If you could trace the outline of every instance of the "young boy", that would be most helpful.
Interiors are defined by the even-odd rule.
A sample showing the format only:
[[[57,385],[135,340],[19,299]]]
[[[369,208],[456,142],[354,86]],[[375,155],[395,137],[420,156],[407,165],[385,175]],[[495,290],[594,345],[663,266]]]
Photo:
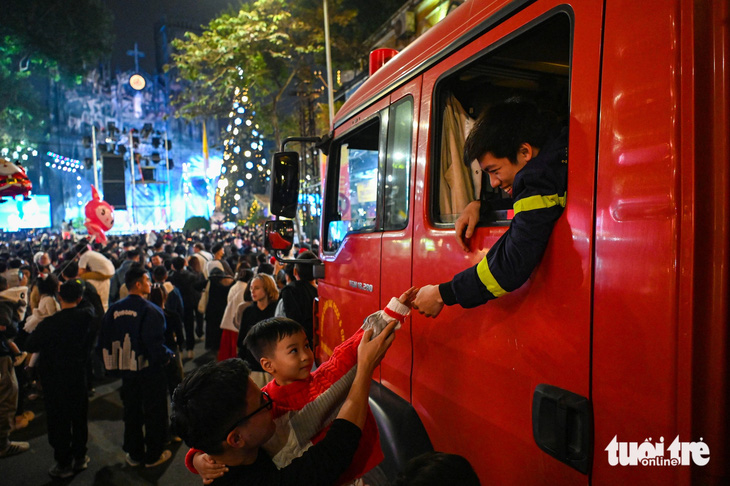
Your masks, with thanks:
[[[267,319],[255,325],[246,336],[245,344],[260,362],[263,369],[274,377],[262,390],[270,395],[274,403],[273,418],[285,418],[286,413],[300,410],[332,387],[339,390],[347,390],[347,385],[354,375],[353,367],[357,362],[357,348],[365,331],[372,328],[377,336],[388,323],[396,320],[399,324],[404,321],[410,309],[410,304],[415,297],[417,289],[411,288],[398,299],[393,298],[385,309],[377,312],[368,317],[360,330],[336,348],[332,356],[312,373],[313,356],[304,328],[291,319],[281,318]],[[350,466],[335,484],[347,484],[376,466],[383,460],[376,423],[369,410],[359,446]],[[204,454],[191,448],[185,462],[193,472],[199,471],[203,479],[213,479],[225,473],[225,465],[214,463]],[[298,437],[303,437],[315,444],[322,440],[328,429],[327,413],[323,412],[320,422],[300,423],[292,422],[291,426]],[[285,445],[269,443],[265,447],[278,467],[284,467],[308,447],[290,442]],[[298,428],[312,432],[304,432]]]
[[[38,371],[43,388],[47,415],[48,439],[54,450],[55,463],[48,472],[53,478],[67,478],[87,468],[89,461],[87,450],[88,427],[87,423],[88,403],[86,368],[92,346],[90,324],[93,317],[92,306],[79,306],[83,296],[83,284],[78,280],[70,280],[60,286],[61,310],[43,320],[28,338],[26,345],[27,351],[40,353]]]
[[[395,320],[371,341],[373,330],[367,330],[358,346],[356,374],[339,411],[325,438],[283,468],[278,470],[268,454],[261,450],[263,444],[272,438],[277,430],[270,412],[273,402],[248,376],[249,372],[245,363],[238,358],[204,365],[186,377],[176,390],[173,401],[172,418],[173,426],[187,444],[207,451],[216,463],[229,465],[230,469],[226,475],[215,480],[216,485],[332,486],[346,468],[355,453],[368,410],[368,396],[372,375],[394,338]],[[323,399],[325,393],[295,415],[307,415],[309,409]]]

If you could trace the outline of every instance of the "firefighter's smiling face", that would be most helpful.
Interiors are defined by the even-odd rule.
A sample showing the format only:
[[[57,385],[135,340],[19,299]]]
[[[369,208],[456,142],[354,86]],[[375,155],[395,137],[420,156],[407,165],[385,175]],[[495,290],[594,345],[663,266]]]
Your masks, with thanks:
[[[515,177],[520,170],[533,158],[538,155],[539,149],[527,143],[522,143],[519,148],[516,157],[516,163],[514,163],[506,157],[496,158],[492,152],[485,153],[479,160],[480,166],[489,175],[490,185],[495,188],[499,187],[511,196]]]

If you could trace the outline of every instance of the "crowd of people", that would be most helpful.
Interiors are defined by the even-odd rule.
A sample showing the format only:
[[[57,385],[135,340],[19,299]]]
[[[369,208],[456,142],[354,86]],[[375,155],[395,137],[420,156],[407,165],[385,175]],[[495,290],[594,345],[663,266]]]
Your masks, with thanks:
[[[10,440],[11,432],[26,427],[35,414],[27,409],[29,398],[44,397],[49,442],[55,453],[49,473],[53,478],[68,478],[88,468],[91,458],[87,455],[89,398],[101,371],[120,378],[124,428],[123,448],[129,466],[155,467],[168,461],[172,454],[164,445],[182,437],[191,447],[186,459],[187,466],[207,483],[236,484],[242,479],[265,485],[269,479],[293,478],[295,484],[304,477],[313,478],[313,484],[362,484],[361,476],[382,460],[377,428],[366,402],[371,375],[393,339],[393,328],[406,317],[418,289],[412,289],[366,320],[361,330],[336,349],[332,358],[312,371],[314,360],[310,344],[314,338],[312,307],[318,291],[312,265],[303,261],[316,259],[317,246],[295,245],[287,257],[303,263],[282,265],[259,245],[263,235],[259,228],[239,228],[232,232],[151,233],[139,235],[113,236],[103,245],[69,235],[46,232],[0,241],[0,459],[30,450],[30,443]],[[240,413],[242,409],[255,408],[234,424],[229,436],[264,409],[271,410],[270,434],[228,449],[221,457],[216,429],[231,427],[225,420]],[[182,360],[194,358],[195,346],[200,340],[217,359],[184,377]],[[272,461],[253,465],[238,461],[264,447]],[[307,435],[302,444],[281,444],[287,433]],[[450,465],[453,458],[436,455],[426,463]],[[341,412],[332,423],[333,402],[342,404]],[[202,379],[211,388],[207,392],[197,385]],[[249,400],[252,390],[265,401]],[[213,419],[215,425],[195,421],[201,418]],[[213,393],[203,403],[198,398]]]
[[[167,423],[167,400],[183,377],[182,360],[193,358],[195,343],[204,338],[206,348],[216,353],[219,360],[241,356],[254,368],[258,365],[241,345],[245,332],[262,319],[276,315],[294,317],[308,326],[307,336],[312,336],[312,323],[301,316],[310,314],[317,287],[309,271],[281,265],[258,243],[263,239],[261,228],[239,228],[234,231],[154,232],[138,235],[108,236],[108,242],[102,245],[64,233],[43,232],[7,238],[0,242],[0,458],[28,451],[29,443],[9,440],[12,431],[26,427],[35,414],[27,409],[28,399],[44,396],[50,442],[56,459],[49,472],[54,477],[66,478],[88,467],[86,417],[89,399],[101,367],[121,377],[125,430],[124,446],[129,464],[155,466],[168,460],[171,453],[162,447],[170,438]],[[296,245],[289,257],[315,258],[306,245]],[[259,380],[262,386],[268,381],[262,371]]]
[[[556,123],[555,117],[524,100],[514,99],[492,106],[478,121],[466,140],[464,162],[478,161],[492,189],[498,188],[513,198],[514,217],[510,226],[479,264],[455,275],[452,281],[410,289],[366,320],[361,331],[340,345],[329,360],[313,371],[313,303],[318,291],[310,260],[317,258],[318,248],[293,247],[296,264],[282,267],[259,243],[263,236],[260,228],[239,228],[232,232],[150,233],[144,235],[113,237],[104,245],[75,241],[67,230],[58,236],[46,233],[0,244],[0,458],[28,451],[29,444],[8,439],[13,428],[21,428],[34,417],[23,406],[33,380],[39,382],[46,399],[48,438],[56,454],[51,477],[66,478],[88,467],[86,417],[89,393],[93,391],[93,356],[98,357],[108,373],[120,375],[125,428],[123,447],[128,465],[154,467],[170,459],[168,425],[192,447],[185,464],[207,482],[219,484],[301,484],[353,484],[383,457],[366,398],[372,372],[392,342],[396,325],[412,308],[429,317],[437,317],[445,305],[476,307],[521,287],[541,260],[554,225],[566,204],[567,132]],[[459,484],[480,484],[469,465],[451,456],[431,455],[417,461],[401,475],[437,478],[441,467],[454,479],[452,466],[466,474]],[[464,251],[483,212],[489,208],[491,192],[482,193],[480,200],[469,204],[455,223],[456,237]],[[192,358],[198,338],[217,354],[217,361],[183,377],[181,357]],[[343,404],[335,421],[322,422],[326,415],[333,420],[332,403]],[[172,417],[168,417],[168,397],[172,397]],[[400,484],[424,484],[412,478]]]

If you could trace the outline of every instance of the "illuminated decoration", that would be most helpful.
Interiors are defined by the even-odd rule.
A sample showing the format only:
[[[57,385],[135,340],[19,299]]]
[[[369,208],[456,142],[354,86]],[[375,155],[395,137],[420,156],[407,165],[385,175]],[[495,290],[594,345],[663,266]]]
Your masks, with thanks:
[[[96,189],[92,184],[91,188],[92,194],[92,199],[86,204],[85,209],[86,220],[84,224],[88,231],[89,235],[93,236],[95,241],[101,243],[106,243],[107,239],[104,233],[110,230],[114,224],[114,207],[105,201],[102,201]]]
[[[146,85],[146,81],[144,77],[139,74],[135,74],[130,77],[129,81],[129,85],[135,90],[140,91],[144,89]]]
[[[23,195],[25,200],[30,199],[29,194],[32,189],[32,185],[25,172],[23,167],[3,158],[0,158],[0,202],[6,201],[2,198],[6,197],[13,198],[18,195]]]
[[[227,126],[227,139],[224,143],[223,165],[221,169],[216,191],[216,199],[220,205],[220,210],[228,222],[247,222],[250,210],[254,203],[254,194],[267,193],[266,177],[262,167],[265,163],[263,156],[263,137],[255,121],[255,112],[249,104],[247,89],[236,88]]]
[[[45,166],[54,169],[62,171],[75,173],[84,169],[83,163],[79,160],[66,157],[60,155],[49,151],[47,155],[53,160],[45,162]]]

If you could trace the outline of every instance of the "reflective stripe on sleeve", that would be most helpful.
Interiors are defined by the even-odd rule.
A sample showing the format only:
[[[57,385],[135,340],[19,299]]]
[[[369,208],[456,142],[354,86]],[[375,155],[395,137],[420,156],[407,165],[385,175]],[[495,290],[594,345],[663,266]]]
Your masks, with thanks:
[[[520,212],[547,208],[558,205],[565,207],[566,203],[566,196],[558,196],[558,194],[552,194],[554,195],[545,196],[537,195],[524,198],[515,202],[513,206],[515,216]]]
[[[484,284],[488,291],[492,293],[495,297],[499,297],[507,293],[499,284],[490,271],[486,257],[485,256],[477,266],[477,273],[480,280]]]

